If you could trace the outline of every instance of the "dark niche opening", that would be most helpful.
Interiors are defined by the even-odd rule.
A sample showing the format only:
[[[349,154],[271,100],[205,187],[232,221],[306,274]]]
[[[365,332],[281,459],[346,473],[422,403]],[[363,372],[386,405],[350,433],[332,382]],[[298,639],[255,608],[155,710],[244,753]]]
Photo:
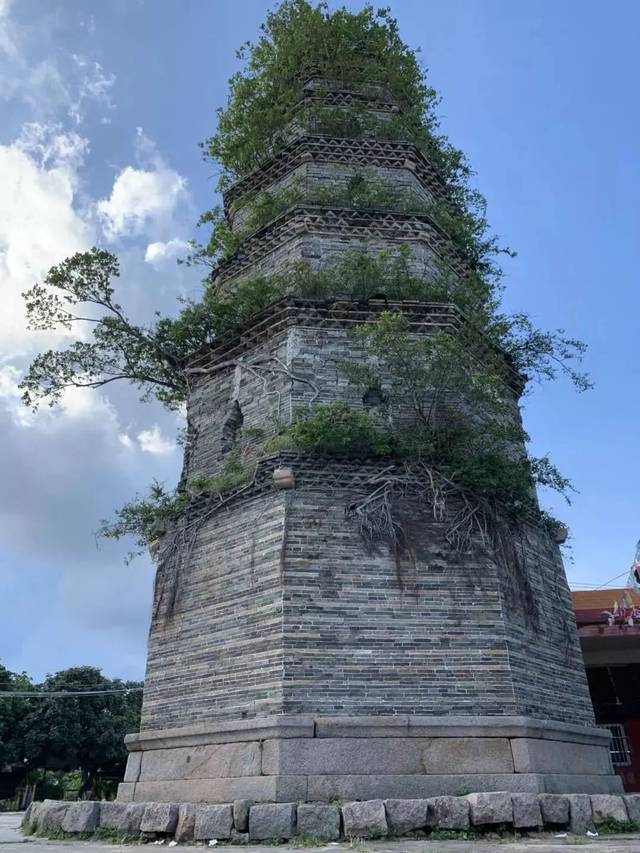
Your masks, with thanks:
[[[365,392],[362,399],[363,405],[366,410],[370,410],[381,406],[386,403],[386,398],[380,388],[374,387],[370,387]]]
[[[221,448],[223,452],[227,452],[233,449],[238,441],[239,433],[243,423],[244,419],[238,400],[234,400],[231,410],[225,420],[222,427],[221,444]]]

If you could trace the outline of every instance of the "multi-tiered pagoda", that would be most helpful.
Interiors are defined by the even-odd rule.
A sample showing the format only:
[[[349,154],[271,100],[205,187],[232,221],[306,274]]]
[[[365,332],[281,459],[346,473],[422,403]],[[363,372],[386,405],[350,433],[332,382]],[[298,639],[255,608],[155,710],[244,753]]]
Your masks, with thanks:
[[[447,541],[447,507],[442,516],[409,488],[382,490],[412,540],[402,548],[365,539],[357,511],[382,483],[401,482],[406,468],[390,459],[341,459],[291,451],[260,455],[258,437],[270,434],[297,410],[341,401],[374,414],[381,403],[377,389],[363,390],[348,381],[339,365],[364,359],[352,327],[375,322],[384,309],[404,313],[416,338],[443,329],[458,335],[466,324],[455,304],[302,299],[292,292],[196,357],[190,365],[189,440],[184,481],[219,475],[242,441],[250,459],[254,441],[255,475],[215,500],[195,499],[196,524],[171,541],[171,555],[160,559],[140,733],[128,737],[129,759],[120,800],[221,802],[240,797],[261,801],[406,798],[477,791],[609,792],[619,790],[609,759],[608,735],[595,728],[566,579],[557,545],[532,521],[523,536],[524,576],[515,578],[486,543],[475,541],[458,550]],[[239,250],[218,264],[213,285],[230,292],[246,277],[286,270],[299,262],[329,272],[356,250],[373,255],[409,246],[411,274],[430,278],[445,265],[462,279],[467,263],[428,212],[428,204],[445,192],[433,168],[415,144],[372,136],[325,135],[317,124],[294,119],[279,151],[225,192],[225,209],[230,225],[245,236]],[[337,207],[299,200],[253,233],[246,233],[244,201],[263,191],[277,193],[295,184],[316,200],[318,188],[339,188],[366,173],[407,199],[404,209]],[[357,102],[378,127],[399,108],[384,86],[350,86],[312,76],[302,88],[302,102],[339,107]],[[509,385],[517,412],[518,376]]]

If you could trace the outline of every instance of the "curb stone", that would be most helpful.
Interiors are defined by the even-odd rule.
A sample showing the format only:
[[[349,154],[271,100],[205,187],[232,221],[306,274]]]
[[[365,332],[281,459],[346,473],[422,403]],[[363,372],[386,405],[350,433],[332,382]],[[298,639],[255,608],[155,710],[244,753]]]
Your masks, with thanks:
[[[353,838],[369,839],[424,834],[435,831],[480,831],[499,826],[528,830],[568,828],[573,834],[582,835],[596,826],[611,823],[640,830],[640,794],[610,795],[484,792],[458,796],[438,796],[425,799],[381,799],[338,804],[322,802],[300,803],[256,803],[246,800],[217,804],[171,803],[70,802],[49,800],[32,803],[23,817],[22,826],[43,835],[61,831],[86,835],[98,828],[113,829],[125,835],[135,837],[143,833],[147,839],[173,837],[180,843],[219,840],[239,844],[255,841],[289,840],[297,836],[327,842]]]

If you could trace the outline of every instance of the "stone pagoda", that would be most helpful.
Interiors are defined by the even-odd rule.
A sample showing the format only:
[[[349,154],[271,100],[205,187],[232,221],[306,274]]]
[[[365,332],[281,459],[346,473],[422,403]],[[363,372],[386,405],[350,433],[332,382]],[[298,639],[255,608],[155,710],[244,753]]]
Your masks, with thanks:
[[[618,792],[608,752],[609,734],[595,727],[568,587],[557,544],[535,523],[528,524],[521,543],[525,577],[514,581],[502,561],[480,541],[458,551],[446,541],[448,507],[441,516],[408,489],[392,490],[388,483],[402,481],[404,466],[388,459],[340,459],[290,451],[262,455],[256,451],[251,479],[212,500],[204,495],[192,502],[197,524],[173,537],[170,557],[160,551],[140,732],[127,736],[128,765],[118,796],[122,801],[227,802],[236,798],[281,802],[405,798],[487,791],[540,792]],[[190,363],[189,431],[184,480],[218,475],[243,441],[246,453],[296,410],[342,401],[374,414],[381,403],[374,389],[365,393],[345,379],[339,364],[363,360],[353,327],[375,322],[384,310],[404,313],[416,338],[440,329],[459,335],[466,321],[455,305],[413,302],[309,300],[290,294],[228,334]],[[442,260],[463,277],[466,261],[427,213],[333,207],[299,202],[244,239],[238,251],[218,264],[214,285],[231,291],[244,277],[284,270],[300,262],[328,271],[355,249],[373,254],[409,246],[412,273],[429,278]],[[371,136],[329,136],[316,126],[294,121],[274,156],[229,188],[223,201],[230,226],[243,229],[243,201],[262,191],[278,192],[296,182],[309,190],[345,184],[365,170],[423,208],[445,192],[435,172],[416,144]],[[384,86],[349,86],[312,76],[302,87],[302,104],[359,105],[380,124],[399,109]],[[365,541],[357,509],[377,491],[411,530],[411,547],[405,551]],[[518,376],[509,385],[517,412]]]

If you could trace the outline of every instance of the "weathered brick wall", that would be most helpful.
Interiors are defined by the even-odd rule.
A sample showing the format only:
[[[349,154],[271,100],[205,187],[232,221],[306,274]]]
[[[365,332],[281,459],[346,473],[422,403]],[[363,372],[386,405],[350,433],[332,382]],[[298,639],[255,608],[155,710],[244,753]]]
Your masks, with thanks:
[[[565,720],[571,722],[593,724],[594,720],[582,655],[575,625],[575,618],[570,594],[558,547],[540,529],[528,527],[524,541],[526,559],[516,570],[512,569],[505,583],[504,621],[511,668],[520,713],[536,717]],[[530,608],[526,601],[526,585],[531,589]]]
[[[232,365],[213,371],[210,376],[205,377],[196,382],[188,402],[188,418],[190,426],[190,443],[187,474],[189,479],[201,476],[210,476],[219,472],[228,455],[229,449],[225,442],[224,428],[226,422],[233,414],[234,401],[238,402],[242,415],[242,429],[246,435],[253,429],[261,429],[267,435],[275,432],[275,423],[280,420],[288,422],[291,409],[290,379],[283,373],[252,369],[250,363],[257,360],[275,365],[274,357],[287,365],[287,332],[268,339],[243,359],[249,362],[249,368],[245,369]]]
[[[195,382],[188,404],[191,437],[187,477],[191,479],[201,476],[210,476],[220,472],[230,449],[224,423],[232,417],[236,400],[242,415],[242,432],[245,437],[257,428],[267,436],[274,433],[278,423],[289,424],[296,409],[314,405],[326,405],[341,400],[358,409],[367,408],[373,416],[384,420],[388,414],[378,407],[370,408],[364,402],[365,389],[349,382],[341,366],[345,364],[366,366],[368,358],[349,329],[336,325],[305,325],[303,321],[264,341],[239,359],[247,363],[247,368],[230,363]],[[416,413],[410,402],[393,402],[388,411],[394,423],[409,426],[416,422]],[[381,368],[382,390],[389,398],[393,390],[394,378]],[[246,440],[247,458],[252,458],[251,448],[259,449],[261,439]],[[513,401],[514,418],[520,418],[515,395]],[[281,371],[281,367],[288,369],[293,379]]]
[[[345,520],[345,507],[355,495],[347,488],[315,489],[296,493],[288,512],[285,570],[284,623],[285,676],[284,711],[329,714],[517,714],[502,616],[499,580],[481,556],[459,558],[443,543],[444,527],[411,504],[404,504],[403,520],[411,523],[411,540],[417,559],[395,560],[384,543],[377,554],[368,554],[353,522]]]
[[[433,196],[419,179],[413,170],[406,168],[399,169],[374,166],[362,167],[339,164],[310,162],[302,164],[279,180],[264,188],[265,191],[275,194],[296,185],[307,193],[319,190],[346,191],[350,180],[357,175],[361,175],[369,181],[388,187],[395,194],[399,195],[406,207],[428,205],[433,201]],[[250,204],[236,206],[230,218],[234,229],[241,229],[245,226],[250,210]]]
[[[286,498],[282,493],[251,497],[214,515],[201,527],[189,564],[182,569],[174,615],[153,619],[150,634],[141,727],[145,729],[169,728],[221,719],[282,712],[282,615],[281,556]]]
[[[282,240],[278,240],[268,252],[257,254],[238,253],[238,261],[233,260],[233,266],[228,269],[221,265],[219,282],[226,287],[231,287],[234,281],[268,273],[283,272],[296,263],[307,262],[312,270],[333,269],[343,258],[361,250],[371,257],[378,257],[382,251],[388,251],[393,258],[402,244],[410,247],[409,272],[414,276],[422,277],[426,280],[434,280],[438,274],[438,256],[426,240],[407,238],[404,242],[401,228],[387,239],[365,234],[326,235],[314,232],[313,225],[305,232],[302,216],[299,223],[303,228],[292,227]]]
[[[415,559],[407,554],[398,562],[383,543],[375,554],[367,551],[353,522],[345,521],[344,509],[355,498],[352,490],[335,487],[297,493],[288,511],[284,609],[285,676],[284,707],[286,712],[372,714],[516,714],[592,725],[593,721],[586,680],[570,612],[566,612],[567,586],[556,548],[533,531],[529,548],[529,573],[542,619],[535,625],[525,613],[525,603],[509,594],[505,570],[481,547],[460,555],[444,543],[444,524],[435,522],[428,507],[419,508],[419,498],[400,502],[397,512],[408,532]]]
[[[535,597],[535,611],[529,610],[521,576],[515,578],[477,543],[467,552],[455,553],[444,539],[446,522],[435,522],[431,507],[417,494],[399,500],[394,512],[406,533],[411,548],[397,559],[384,541],[373,552],[365,546],[355,522],[344,514],[348,505],[372,491],[363,483],[378,471],[381,465],[308,460],[304,455],[284,457],[296,475],[296,491],[267,491],[239,498],[204,524],[188,568],[184,572],[173,617],[152,624],[142,728],[165,728],[274,713],[379,715],[396,714],[524,715],[583,724],[593,723],[585,678],[570,613],[566,613],[566,580],[554,546],[530,531],[527,577]],[[275,458],[262,463],[267,473],[282,462]]]

